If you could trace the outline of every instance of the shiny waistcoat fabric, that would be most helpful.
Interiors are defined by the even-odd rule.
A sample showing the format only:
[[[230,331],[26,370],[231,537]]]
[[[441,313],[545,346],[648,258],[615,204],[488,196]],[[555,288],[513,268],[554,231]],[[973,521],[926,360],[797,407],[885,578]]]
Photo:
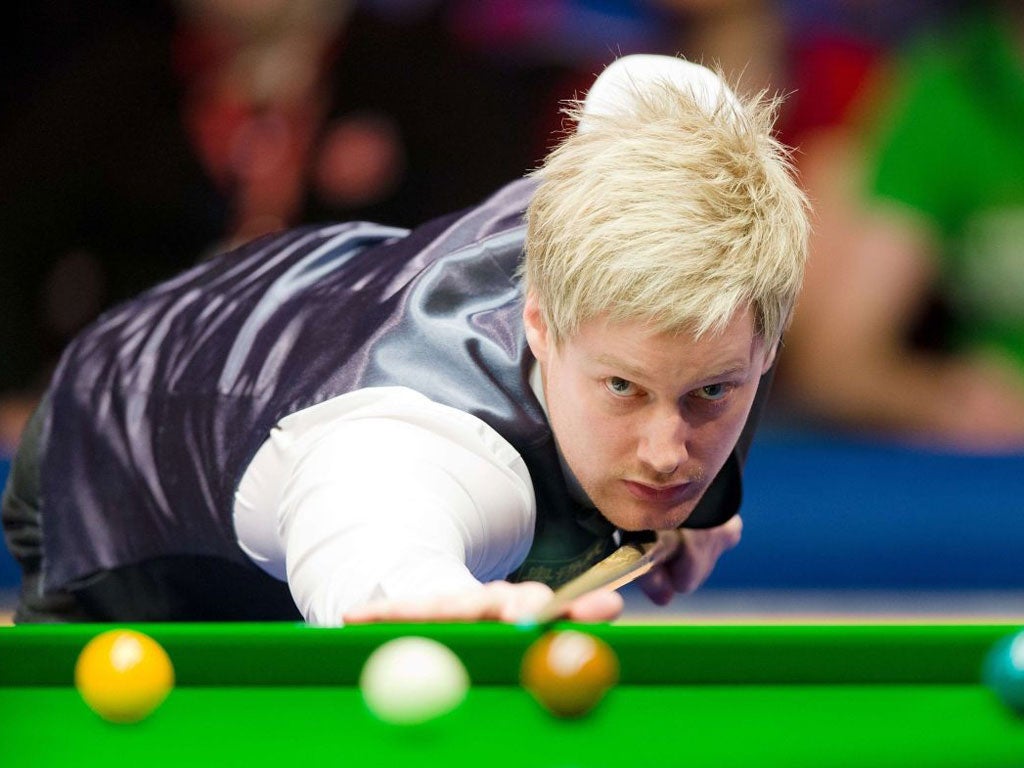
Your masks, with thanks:
[[[526,561],[511,578],[542,580],[556,586],[611,551],[613,528],[602,516],[570,499],[548,422],[527,381],[533,361],[521,325],[522,294],[515,273],[522,254],[525,209],[533,183],[523,179],[504,188],[476,208],[439,219],[410,232],[364,223],[302,228],[266,238],[207,261],[104,315],[67,348],[50,387],[51,411],[45,430],[42,493],[44,583],[47,589],[72,587],[98,572],[159,557],[196,555],[248,562],[237,544],[232,524],[233,495],[246,468],[274,425],[283,417],[333,397],[365,387],[404,386],[482,419],[510,442],[524,458],[536,490],[538,513],[534,544]],[[710,517],[725,519],[738,508],[738,472],[730,460],[727,492],[714,500]]]

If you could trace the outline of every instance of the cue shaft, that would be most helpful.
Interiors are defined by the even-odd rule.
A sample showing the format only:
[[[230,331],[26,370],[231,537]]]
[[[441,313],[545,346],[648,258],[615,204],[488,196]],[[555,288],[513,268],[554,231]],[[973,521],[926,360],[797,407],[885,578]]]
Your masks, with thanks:
[[[674,554],[681,544],[681,533],[676,530],[656,531],[654,541],[632,542],[623,545],[607,557],[556,590],[548,603],[532,618],[530,623],[542,624],[557,620],[573,600],[592,591],[600,589],[617,589],[635,580]]]

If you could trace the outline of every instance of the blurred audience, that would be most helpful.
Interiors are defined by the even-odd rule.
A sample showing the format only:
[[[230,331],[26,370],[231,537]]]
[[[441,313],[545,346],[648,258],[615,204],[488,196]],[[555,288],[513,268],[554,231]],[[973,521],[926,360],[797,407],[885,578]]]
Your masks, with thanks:
[[[862,110],[861,130],[829,135],[821,147],[802,146],[801,170],[816,207],[818,221],[815,244],[803,292],[783,356],[784,392],[811,416],[853,429],[963,450],[1014,451],[1024,450],[1024,142],[1024,13],[1018,3],[974,3],[941,26],[923,32],[903,49]]]
[[[4,36],[20,42],[1,59],[8,79],[0,97],[0,449],[12,447],[64,343],[102,309],[193,263],[199,256],[285,226],[331,219],[369,219],[407,226],[472,203],[534,162],[531,87],[522,71],[489,65],[446,35],[441,5],[426,3],[415,13],[386,17],[384,3],[368,9],[340,0],[173,0],[165,4],[49,0],[15,14]]]

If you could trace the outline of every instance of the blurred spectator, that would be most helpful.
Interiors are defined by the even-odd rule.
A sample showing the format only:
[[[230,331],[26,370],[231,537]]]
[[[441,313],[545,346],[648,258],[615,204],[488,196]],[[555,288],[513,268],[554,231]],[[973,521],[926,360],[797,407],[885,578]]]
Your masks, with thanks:
[[[314,221],[365,218],[406,227],[473,202],[531,166],[532,101],[520,72],[487,65],[452,42],[433,6],[399,23],[338,0],[175,0],[167,4],[50,0],[17,12],[3,38],[20,42],[3,56],[3,72],[11,77],[0,94],[0,420],[0,449],[13,446],[38,391],[66,340],[104,308],[189,265],[201,255],[285,226]]]
[[[906,48],[865,114],[871,129],[818,148],[801,165],[818,213],[817,234],[803,292],[783,355],[786,391],[813,415],[848,427],[983,451],[1024,449],[1024,142],[1024,16],[1018,3],[988,3],[967,10],[942,27],[923,34]]]

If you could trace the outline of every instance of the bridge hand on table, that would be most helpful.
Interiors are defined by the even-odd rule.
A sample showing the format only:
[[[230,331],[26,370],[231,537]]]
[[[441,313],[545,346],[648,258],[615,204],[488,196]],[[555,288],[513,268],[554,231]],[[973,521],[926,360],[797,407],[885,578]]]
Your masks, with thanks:
[[[342,616],[344,624],[362,624],[378,622],[454,622],[495,621],[515,623],[533,615],[552,598],[553,592],[549,587],[538,582],[515,583],[495,581],[465,592],[417,600],[376,600],[350,610]],[[623,610],[623,599],[618,593],[608,590],[600,590],[581,596],[567,606],[564,618],[584,622],[609,621],[618,617]]]

